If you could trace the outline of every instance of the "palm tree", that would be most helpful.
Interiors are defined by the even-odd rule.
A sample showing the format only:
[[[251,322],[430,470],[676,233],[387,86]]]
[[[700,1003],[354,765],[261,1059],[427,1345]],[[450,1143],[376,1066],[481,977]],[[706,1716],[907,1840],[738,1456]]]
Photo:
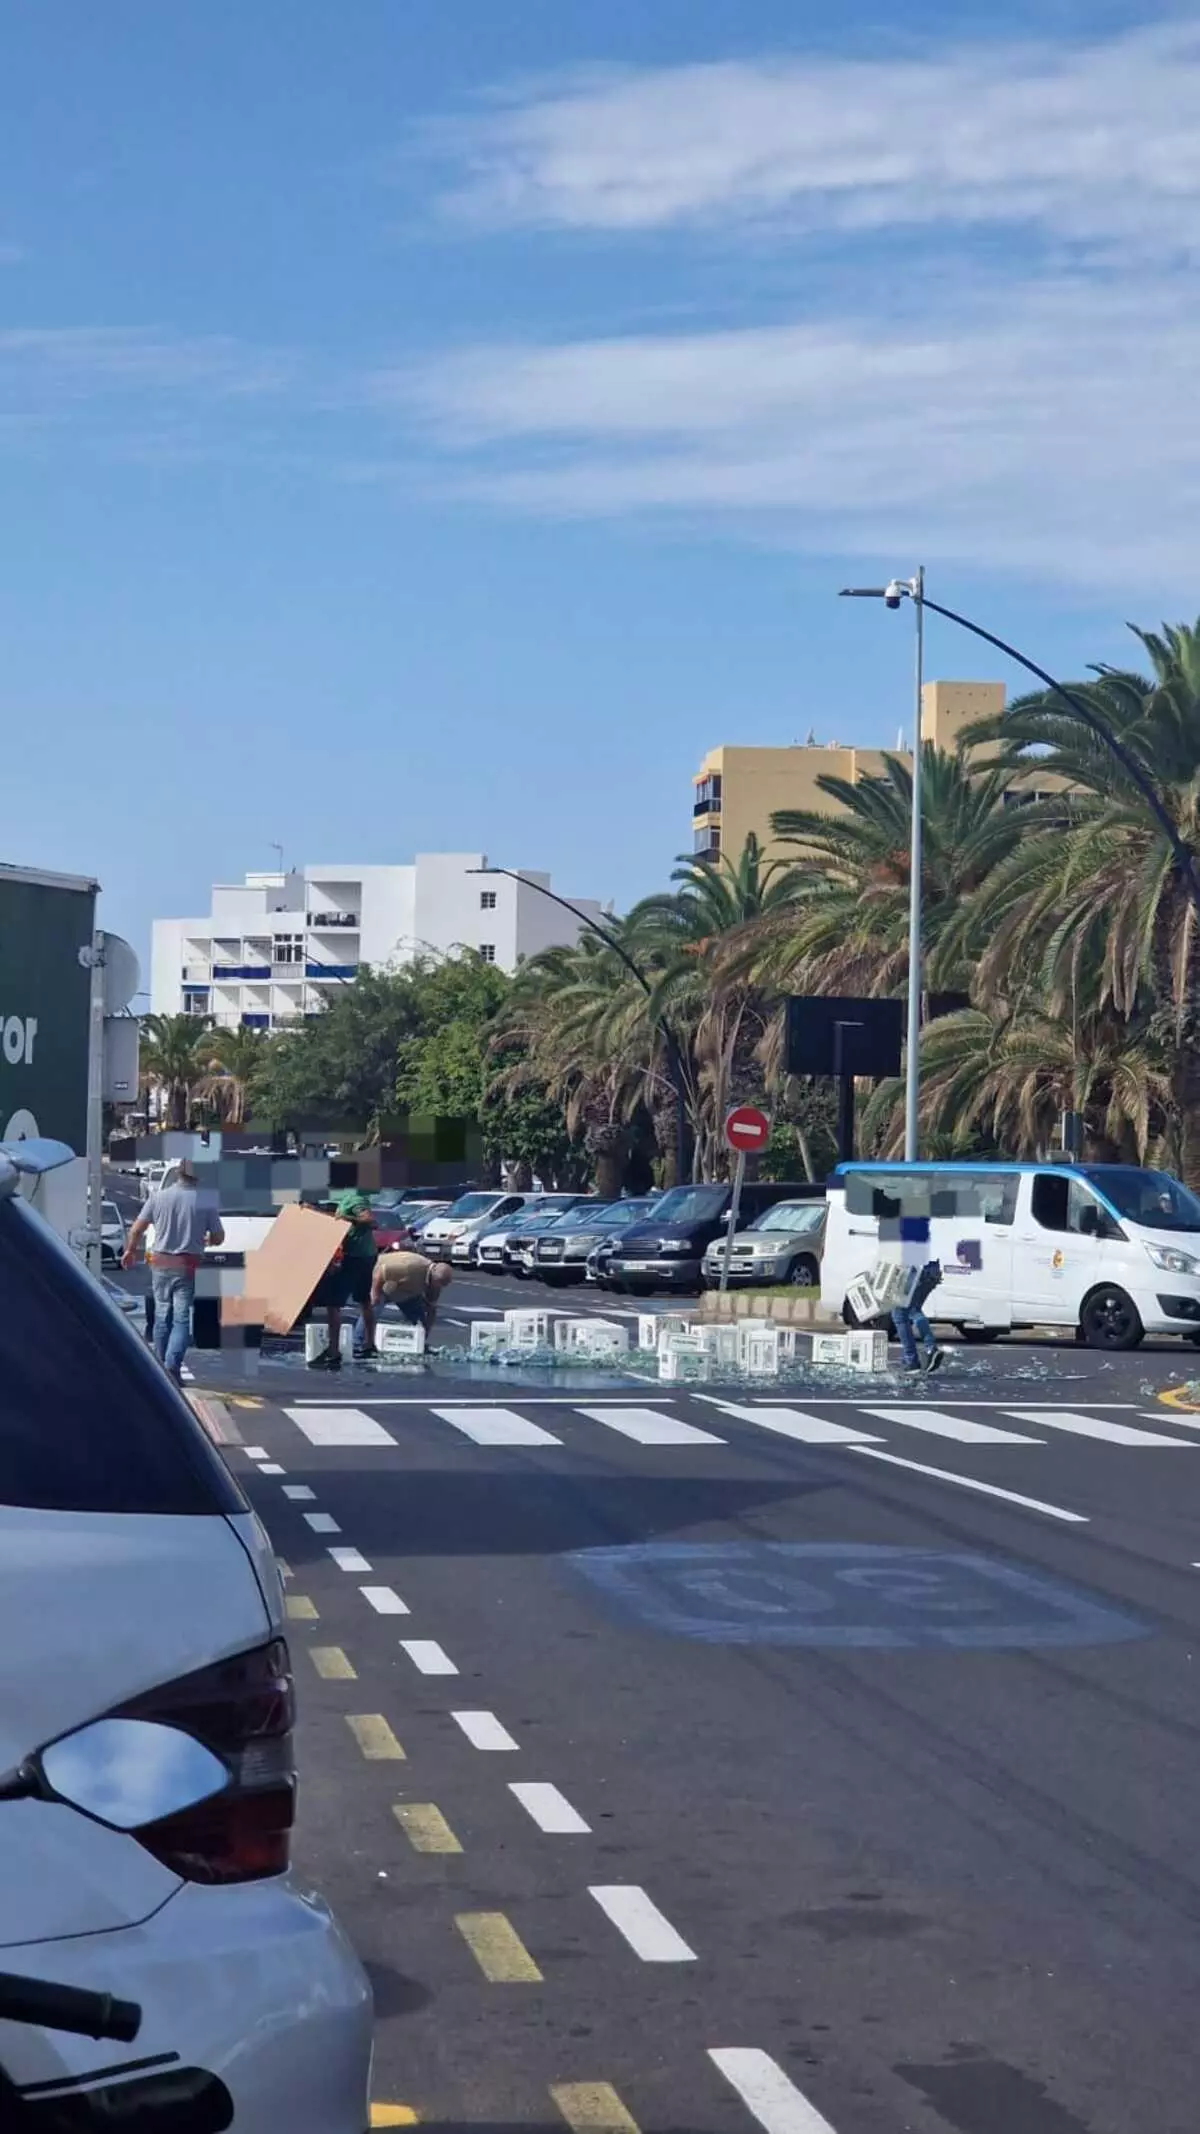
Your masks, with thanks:
[[[255,1080],[261,1074],[272,1040],[264,1030],[239,1026],[212,1031],[201,1051],[207,1054],[208,1075],[200,1086],[201,1093],[218,1104],[227,1123],[237,1127],[244,1123]]]
[[[888,755],[882,775],[854,783],[822,774],[817,784],[838,806],[831,812],[781,810],[771,818],[774,835],[796,850],[795,872],[784,909],[766,914],[752,952],[760,978],[787,990],[798,979],[813,989],[893,995],[904,991],[907,979],[912,785],[911,767],[902,758]],[[926,977],[945,990],[964,984],[961,959],[944,954],[941,941],[949,923],[1017,840],[1016,812],[1003,805],[1009,775],[996,767],[970,771],[965,760],[925,743],[922,757],[923,917]]]
[[[160,1091],[166,1100],[168,1123],[174,1129],[185,1129],[189,1122],[192,1104],[204,1073],[201,1055],[201,1041],[208,1047],[209,1019],[183,1014],[167,1015],[149,1014],[141,1019],[140,1073],[148,1085]]]
[[[921,1103],[924,1152],[949,1157],[972,1155],[982,1143],[1026,1159],[1047,1154],[1063,1111],[1077,1111],[1084,1120],[1085,1152],[1095,1160],[1144,1162],[1153,1137],[1169,1152],[1174,1142],[1170,1079],[1150,1017],[1131,1026],[1112,1010],[1090,1006],[1074,1016],[1057,1017],[1036,1001],[995,1010],[971,1007],[937,1020],[923,1032],[921,1044]],[[899,1155],[903,1146],[903,1090],[894,1080],[879,1086],[866,1107],[862,1126],[884,1154]]]
[[[1002,718],[973,730],[964,740],[997,743],[999,772],[1052,773],[1068,791],[1021,811],[1022,839],[1000,863],[979,900],[977,940],[987,939],[978,974],[983,989],[1003,990],[1015,968],[1041,984],[1052,1012],[1078,991],[1081,974],[1095,972],[1095,1004],[1129,1020],[1153,997],[1170,1050],[1171,1099],[1179,1127],[1179,1158],[1188,1183],[1200,1183],[1200,928],[1184,869],[1137,782],[1067,702],[1048,691],[1018,699]],[[1199,626],[1134,632],[1149,657],[1150,675],[1104,667],[1093,668],[1094,680],[1073,686],[1151,780],[1182,844],[1200,866],[1200,630]]]

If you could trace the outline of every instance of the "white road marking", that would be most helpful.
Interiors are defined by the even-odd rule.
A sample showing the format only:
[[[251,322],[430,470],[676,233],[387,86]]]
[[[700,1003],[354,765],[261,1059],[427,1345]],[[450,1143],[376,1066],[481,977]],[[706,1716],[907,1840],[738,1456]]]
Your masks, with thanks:
[[[305,1521],[313,1532],[324,1533],[339,1533],[341,1529],[337,1521],[328,1513],[319,1512],[303,1514]]]
[[[283,1495],[290,1500],[299,1502],[306,1501],[313,1501],[314,1495],[312,1488],[306,1485],[285,1485],[283,1487]]]
[[[892,1406],[868,1407],[864,1412],[880,1419],[912,1427],[927,1433],[969,1444],[1037,1444],[1039,1440],[987,1424],[976,1423],[930,1408],[899,1404]]]
[[[1190,1440],[1172,1437],[1122,1423],[1054,1408],[1007,1410],[1019,1420],[1030,1422],[1042,1427],[1122,1445],[1173,1447],[1180,1449],[1195,1449]]]
[[[488,1711],[455,1711],[450,1715],[474,1747],[481,1751],[518,1751],[519,1745],[494,1714]]]
[[[633,1885],[592,1886],[588,1891],[638,1956],[645,1962],[679,1962],[696,1960],[695,1954],[641,1887]]]
[[[513,1782],[509,1789],[542,1831],[548,1834],[588,1834],[591,1828],[555,1785],[542,1782]]]
[[[714,1399],[713,1403],[729,1415],[755,1424],[771,1432],[811,1445],[869,1445],[881,1442],[878,1433],[872,1434],[789,1407],[743,1405]]]
[[[327,1552],[338,1568],[346,1572],[359,1573],[370,1573],[372,1567],[365,1557],[354,1547],[330,1547]]]
[[[862,1445],[852,1448],[862,1456],[871,1458],[1020,1506],[1069,1523],[1089,1523],[1087,1516],[969,1477],[906,1459],[871,1446]]]
[[[247,1457],[256,1462],[265,1461],[268,1457],[266,1449],[260,1446],[243,1446],[241,1449]]]
[[[286,1473],[286,1468],[280,1464],[271,1462],[259,1463],[258,1470],[262,1475],[278,1477]]]
[[[393,1445],[396,1441],[382,1426],[357,1406],[288,1406],[284,1411],[314,1446],[361,1447],[377,1445]]]
[[[651,1408],[594,1406],[577,1408],[577,1413],[602,1424],[623,1436],[643,1445],[718,1444],[726,1442],[714,1434]]]
[[[484,1446],[543,1445],[559,1445],[561,1441],[537,1424],[508,1408],[475,1406],[456,1409],[438,1406],[430,1410],[476,1443]]]
[[[430,1640],[402,1640],[401,1645],[419,1672],[425,1675],[457,1675],[458,1669],[438,1642]]]
[[[355,1404],[365,1398],[370,1407],[411,1406],[426,1408],[430,1406],[429,1393],[417,1396],[358,1395],[347,1397],[346,1405]],[[569,1407],[577,1397],[577,1392],[546,1395],[520,1394],[522,1406],[539,1405]],[[439,1396],[439,1408],[479,1406],[478,1393],[467,1396]],[[669,1405],[669,1396],[656,1396],[640,1392],[627,1396],[629,1404]],[[614,1393],[611,1400],[618,1402],[624,1397]],[[336,1402],[306,1404],[337,1406]]]
[[[360,1591],[373,1609],[382,1615],[408,1615],[410,1611],[407,1605],[391,1586],[386,1585],[378,1586],[361,1586]]]
[[[718,2070],[738,2093],[757,2122],[769,2134],[836,2134],[831,2123],[812,2106],[773,2059],[763,2051],[747,2048],[710,2049],[709,2057]]]

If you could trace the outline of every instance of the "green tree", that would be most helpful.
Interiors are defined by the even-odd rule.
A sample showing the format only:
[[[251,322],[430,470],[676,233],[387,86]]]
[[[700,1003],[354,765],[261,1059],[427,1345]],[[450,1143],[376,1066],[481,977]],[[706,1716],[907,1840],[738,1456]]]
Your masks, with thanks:
[[[181,1014],[171,1015],[149,1014],[142,1018],[140,1042],[140,1074],[143,1081],[163,1097],[169,1126],[180,1131],[189,1125],[195,1096],[206,1074],[201,1052],[211,1044],[209,1019]]]
[[[380,1116],[393,1111],[399,1046],[418,1028],[418,1012],[409,975],[378,972],[364,967],[355,980],[339,987],[322,1012],[299,1020],[273,1041],[256,1082],[255,1109],[264,1124],[279,1129],[306,1118],[365,1135],[375,1131]]]
[[[237,1027],[214,1029],[198,1049],[207,1071],[197,1093],[217,1105],[218,1114],[231,1126],[241,1127],[252,1109],[255,1091],[265,1072],[274,1039],[266,1032],[254,1028]]]

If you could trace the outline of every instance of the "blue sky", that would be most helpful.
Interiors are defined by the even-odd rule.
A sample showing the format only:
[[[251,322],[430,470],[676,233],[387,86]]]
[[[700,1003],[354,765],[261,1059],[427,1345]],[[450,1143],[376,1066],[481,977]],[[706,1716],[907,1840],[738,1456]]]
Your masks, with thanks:
[[[689,776],[708,745],[818,737],[891,743],[909,708],[909,631],[879,610],[836,603],[838,584],[927,564],[931,588],[1065,672],[1125,653],[1124,623],[1196,614],[1200,40],[1195,14],[1068,0],[909,8],[803,0],[525,0],[504,10],[492,0],[171,0],[6,0],[0,115],[0,459],[6,537],[0,583],[0,857],[99,875],[108,922],[144,946],[152,914],[206,909],[208,882],[288,858],[406,859],[417,849],[484,848],[498,863],[549,866],[559,889],[627,901],[659,885],[689,838]],[[981,649],[935,625],[929,670],[952,677],[1003,672]]]

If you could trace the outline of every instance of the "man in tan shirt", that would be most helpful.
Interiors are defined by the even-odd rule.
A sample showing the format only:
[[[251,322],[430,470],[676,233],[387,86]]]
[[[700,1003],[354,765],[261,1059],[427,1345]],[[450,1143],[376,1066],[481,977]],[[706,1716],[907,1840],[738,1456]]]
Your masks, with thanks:
[[[401,1314],[409,1323],[422,1325],[428,1335],[434,1323],[439,1296],[453,1278],[451,1268],[443,1262],[432,1262],[416,1251],[398,1249],[380,1255],[375,1263],[371,1290],[372,1304],[377,1312],[383,1303],[397,1304]]]

